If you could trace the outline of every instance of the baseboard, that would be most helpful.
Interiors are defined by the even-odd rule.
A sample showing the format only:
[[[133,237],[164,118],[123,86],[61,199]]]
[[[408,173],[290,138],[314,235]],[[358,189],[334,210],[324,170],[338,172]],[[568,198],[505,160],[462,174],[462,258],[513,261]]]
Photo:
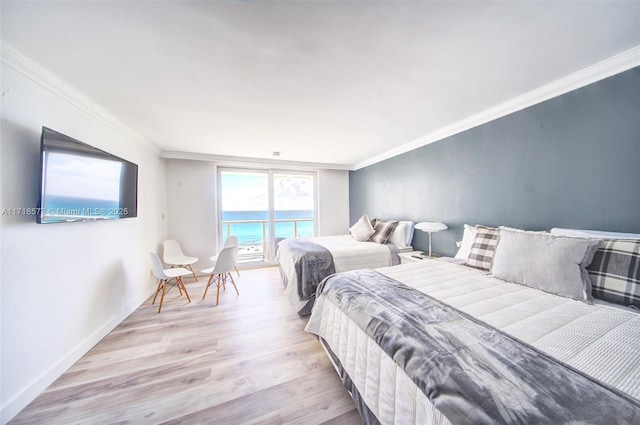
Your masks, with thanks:
[[[149,295],[153,294],[153,290],[141,300],[134,301],[129,304],[116,316],[111,319],[74,348],[57,363],[52,366],[38,378],[31,383],[19,394],[2,406],[0,410],[0,416],[2,424],[6,424],[75,363],[101,340],[115,328],[134,311],[148,299]]]

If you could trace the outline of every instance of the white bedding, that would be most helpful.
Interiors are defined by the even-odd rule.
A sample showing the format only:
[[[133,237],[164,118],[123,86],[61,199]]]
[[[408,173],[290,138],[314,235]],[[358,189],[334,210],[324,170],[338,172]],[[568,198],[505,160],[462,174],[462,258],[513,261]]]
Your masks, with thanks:
[[[417,289],[475,317],[525,342],[583,372],[640,400],[640,314],[600,305],[592,305],[553,295],[534,289],[496,279],[480,271],[434,259],[426,261],[379,269],[383,274]],[[339,359],[369,408],[383,424],[449,424],[448,420],[433,407],[425,395],[419,391],[402,370],[360,329],[333,304],[320,297],[306,328],[323,337]]]
[[[339,235],[337,236],[316,237],[308,239],[330,250],[333,257],[336,272],[341,272],[366,268],[379,268],[393,265],[393,258],[390,247],[373,242],[359,242],[349,235]],[[291,305],[298,311],[302,310],[308,302],[307,300],[301,301],[298,296],[297,287],[298,283],[292,258],[285,245],[280,245],[275,259],[279,264],[282,272],[285,276],[287,283],[285,294]]]

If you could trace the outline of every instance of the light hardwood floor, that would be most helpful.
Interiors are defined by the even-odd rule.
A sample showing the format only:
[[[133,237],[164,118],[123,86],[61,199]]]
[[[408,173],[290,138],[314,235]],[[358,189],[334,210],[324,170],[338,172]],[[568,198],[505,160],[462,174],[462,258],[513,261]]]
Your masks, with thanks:
[[[192,300],[191,305],[173,289],[166,295],[161,314],[157,314],[157,304],[152,307],[150,298],[13,419],[9,424],[154,424],[163,423],[206,424],[362,424],[352,401],[317,340],[303,330],[307,320],[299,317],[285,299],[277,267],[241,271],[241,277],[237,280],[240,296],[236,295],[232,287],[221,293],[219,306],[215,306],[215,287],[211,287],[206,300],[201,300],[205,282],[185,281]]]

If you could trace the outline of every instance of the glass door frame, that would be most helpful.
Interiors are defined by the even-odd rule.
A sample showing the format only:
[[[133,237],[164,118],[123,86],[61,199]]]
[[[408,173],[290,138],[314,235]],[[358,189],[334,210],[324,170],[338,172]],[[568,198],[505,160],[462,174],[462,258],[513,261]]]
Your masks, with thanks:
[[[313,177],[313,236],[317,235],[318,229],[318,172],[314,170],[299,170],[283,168],[277,168],[234,165],[225,165],[219,164],[214,166],[215,170],[216,187],[215,206],[217,222],[217,229],[218,251],[223,246],[224,242],[222,192],[222,180],[221,176],[224,171],[231,171],[264,174],[267,175],[268,234],[267,255],[263,255],[263,260],[243,263],[247,267],[257,267],[265,265],[277,265],[275,258],[276,241],[275,234],[275,209],[274,176],[278,174],[309,176]]]

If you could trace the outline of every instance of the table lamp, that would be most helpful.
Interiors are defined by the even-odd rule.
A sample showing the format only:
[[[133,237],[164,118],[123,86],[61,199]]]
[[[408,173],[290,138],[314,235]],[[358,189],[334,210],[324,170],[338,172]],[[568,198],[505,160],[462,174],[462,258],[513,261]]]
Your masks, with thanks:
[[[431,243],[432,233],[448,229],[447,225],[439,222],[420,222],[415,225],[415,229],[425,232],[429,233],[429,257],[432,257],[432,252]]]

